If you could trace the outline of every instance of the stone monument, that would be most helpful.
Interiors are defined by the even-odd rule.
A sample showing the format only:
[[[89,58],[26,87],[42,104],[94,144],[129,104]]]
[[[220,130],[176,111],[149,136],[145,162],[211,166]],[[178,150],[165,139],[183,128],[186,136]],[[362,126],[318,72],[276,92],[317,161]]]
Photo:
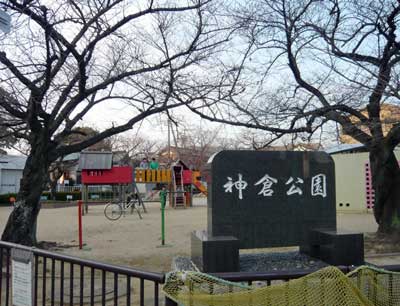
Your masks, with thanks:
[[[346,237],[336,231],[336,212],[334,163],[331,157],[324,152],[260,151],[221,151],[211,158],[204,174],[208,188],[207,231],[192,232],[192,261],[205,272],[226,272],[239,270],[239,249],[291,246],[300,246],[302,252],[328,261],[333,256],[327,245],[343,247],[349,243],[362,243],[362,235],[346,233]],[[363,258],[363,251],[356,258]],[[341,256],[337,252],[334,257]]]

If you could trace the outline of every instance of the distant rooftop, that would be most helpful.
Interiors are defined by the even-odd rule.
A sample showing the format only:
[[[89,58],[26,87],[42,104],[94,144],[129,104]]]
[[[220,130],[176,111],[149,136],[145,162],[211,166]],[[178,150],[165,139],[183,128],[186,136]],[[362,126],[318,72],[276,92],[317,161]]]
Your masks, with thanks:
[[[327,152],[329,154],[348,153],[359,152],[367,152],[367,148],[362,144],[342,144],[326,149],[325,152]]]
[[[10,155],[6,155],[0,154],[0,169],[19,170],[23,170],[26,162],[27,157],[25,156]]]
[[[62,160],[65,161],[74,161],[79,159],[80,157],[80,152],[77,152],[69,154],[65,156],[64,156]]]

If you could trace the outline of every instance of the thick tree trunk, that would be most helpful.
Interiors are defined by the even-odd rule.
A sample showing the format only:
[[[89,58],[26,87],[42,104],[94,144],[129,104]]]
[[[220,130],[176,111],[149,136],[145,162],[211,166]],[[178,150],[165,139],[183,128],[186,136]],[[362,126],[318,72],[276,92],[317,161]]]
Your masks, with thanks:
[[[375,191],[374,215],[379,226],[377,232],[385,235],[390,234],[400,235],[400,173],[399,166],[393,151],[390,147],[383,143],[375,147],[370,152],[370,162],[371,166],[373,187]]]
[[[30,246],[35,245],[37,241],[36,238],[36,223],[40,208],[40,198],[46,181],[49,164],[47,156],[47,148],[45,143],[42,142],[32,147],[30,155],[28,156],[21,181],[20,189],[14,209],[10,215],[6,226],[2,236],[2,240]]]

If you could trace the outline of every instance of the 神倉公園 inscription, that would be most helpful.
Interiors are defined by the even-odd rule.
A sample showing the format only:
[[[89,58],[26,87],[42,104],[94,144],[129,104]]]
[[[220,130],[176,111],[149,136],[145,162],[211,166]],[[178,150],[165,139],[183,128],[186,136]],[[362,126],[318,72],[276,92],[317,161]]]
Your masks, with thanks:
[[[249,183],[245,181],[242,173],[237,173],[238,180],[234,181],[232,177],[228,175],[227,180],[228,180],[223,186],[225,189],[225,193],[232,193],[235,188],[238,192],[238,197],[241,201],[243,198],[243,192],[247,187]],[[278,179],[273,177],[268,174],[266,174],[255,183],[254,184],[255,186],[262,185],[261,189],[256,195],[262,195],[265,197],[272,197],[275,192],[272,186],[280,181]],[[326,185],[326,175],[321,173],[312,177],[311,182],[311,196],[313,197],[320,196],[324,198],[327,196]],[[299,195],[299,196],[303,195],[304,180],[299,177],[295,178],[291,177],[284,183],[289,187],[286,191],[286,196]]]

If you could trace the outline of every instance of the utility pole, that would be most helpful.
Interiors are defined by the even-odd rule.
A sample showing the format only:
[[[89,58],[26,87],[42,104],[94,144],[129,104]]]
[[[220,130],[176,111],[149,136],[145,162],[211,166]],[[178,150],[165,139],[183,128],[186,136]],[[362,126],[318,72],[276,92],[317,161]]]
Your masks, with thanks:
[[[170,136],[170,121],[169,117],[167,122],[168,130],[168,165],[171,165],[171,151]]]
[[[171,130],[175,146],[176,154],[177,155],[176,158],[179,159],[180,159],[180,155],[177,141],[178,134],[178,130],[175,132],[177,133],[176,137],[173,129],[171,124]]]

